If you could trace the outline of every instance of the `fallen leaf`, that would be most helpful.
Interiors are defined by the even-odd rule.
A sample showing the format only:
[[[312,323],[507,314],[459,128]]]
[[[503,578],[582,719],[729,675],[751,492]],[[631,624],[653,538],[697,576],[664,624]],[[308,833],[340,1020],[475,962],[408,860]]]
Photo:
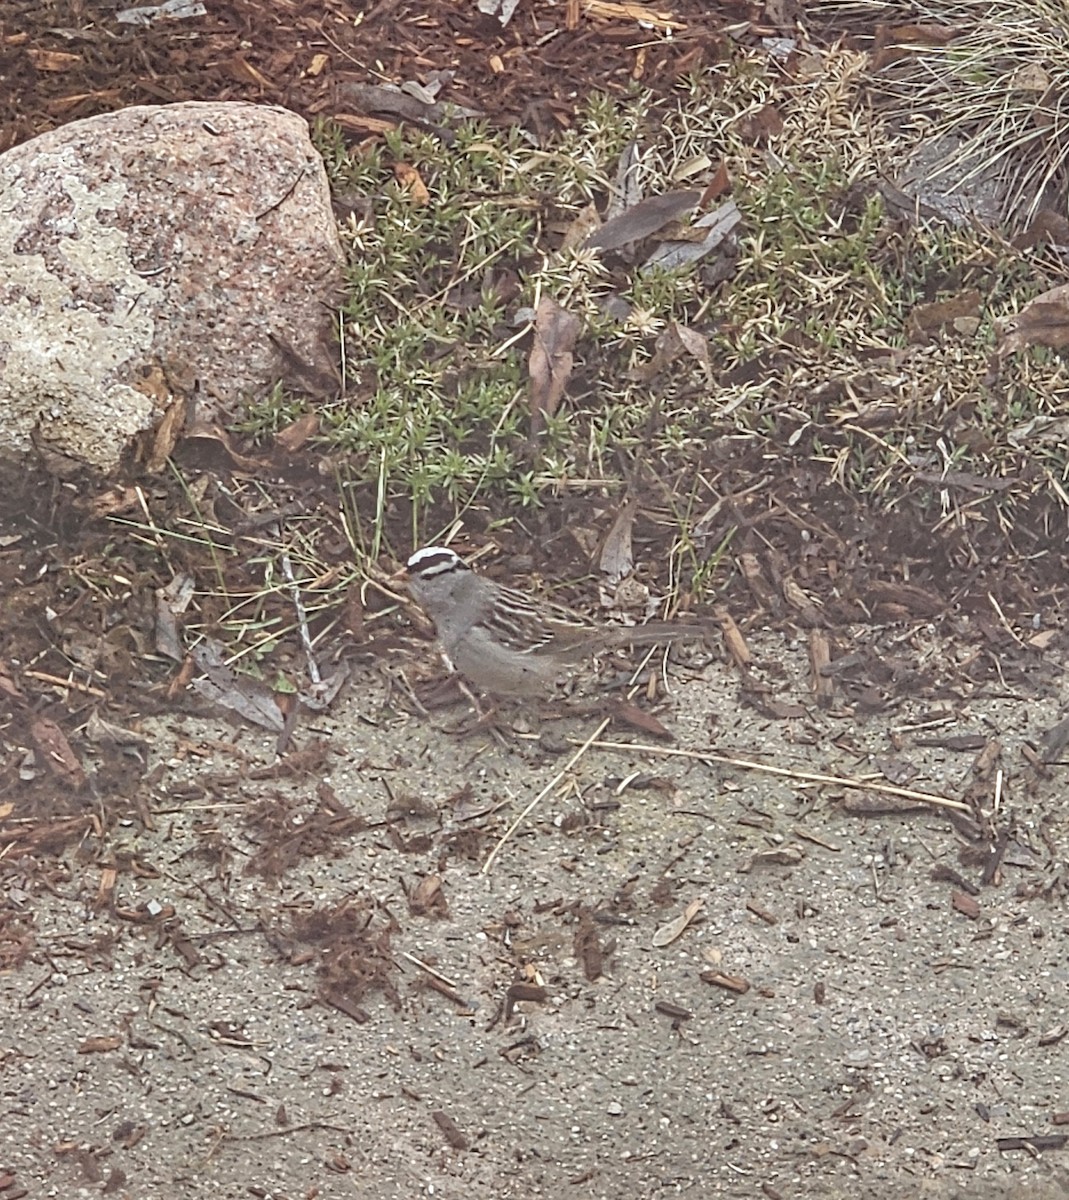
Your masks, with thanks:
[[[1063,284],[1039,295],[1029,302],[1016,314],[1000,322],[997,352],[1001,357],[1032,345],[1042,345],[1055,349],[1061,349],[1069,344],[1069,284]]]
[[[634,567],[634,561],[632,543],[632,532],[637,511],[637,504],[629,498],[620,508],[603,542],[599,558],[599,569],[608,575],[611,583],[615,583],[631,573]]]
[[[739,669],[745,671],[752,665],[752,655],[741,631],[729,611],[723,606],[714,606],[713,613],[721,628],[724,639],[725,648],[734,664]]]
[[[37,70],[45,72],[63,72],[82,64],[82,57],[76,54],[45,49],[28,48],[26,52],[28,58]]]
[[[711,365],[707,339],[701,334],[687,326],[673,320],[666,325],[654,343],[654,353],[650,361],[632,372],[632,378],[639,382],[648,383],[671,364],[684,355],[688,355],[695,359],[707,370]]]
[[[870,70],[876,71],[910,54],[912,46],[931,47],[945,45],[963,32],[962,28],[931,22],[927,23],[921,22],[893,25],[880,22],[876,26],[876,34],[871,52]]]
[[[910,340],[915,343],[923,342],[949,326],[956,328],[957,322],[963,318],[975,318],[981,312],[982,300],[979,290],[971,289],[951,298],[915,306],[910,313],[907,322],[907,330]]]
[[[595,205],[591,203],[582,208],[565,230],[561,245],[561,250],[570,250],[582,245],[601,227],[601,221]]]
[[[0,694],[12,700],[20,701],[24,699],[23,695],[9,672],[9,668],[6,663],[0,662]]]
[[[1047,93],[1051,85],[1051,78],[1047,71],[1037,62],[1026,62],[1015,71],[1010,81],[1009,86],[1011,90],[1031,92],[1042,94]]]
[[[803,855],[800,849],[793,847],[756,852],[751,858],[749,863],[739,868],[739,873],[747,873],[757,868],[765,866],[792,866],[797,865],[803,860]]]
[[[271,89],[272,85],[268,79],[240,53],[232,56],[227,65],[233,78],[240,83],[250,83],[266,90]]]
[[[39,753],[52,774],[64,781],[73,790],[77,792],[86,784],[86,776],[80,761],[72,749],[60,726],[50,718],[36,714],[30,721],[30,732]]]
[[[731,179],[725,161],[721,159],[713,175],[703,191],[698,207],[704,209],[714,200],[731,191]]]
[[[603,217],[605,221],[617,218],[640,202],[643,196],[640,170],[641,162],[640,148],[637,140],[633,139],[624,146],[618,160],[613,185],[609,193]]]
[[[689,903],[681,914],[655,932],[652,939],[652,945],[657,948],[666,947],[680,937],[702,908],[704,904],[704,899],[699,897]]]
[[[588,238],[585,244],[588,249],[614,250],[648,237],[662,229],[669,223],[694,209],[701,197],[701,192],[695,189],[679,189],[653,196],[639,202],[605,223],[602,228]]]
[[[95,708],[85,723],[84,733],[87,739],[92,743],[132,746],[147,746],[151,740],[141,733],[104,720]]]
[[[228,431],[219,426],[198,422],[194,422],[187,432],[183,448],[183,458],[187,448],[193,456],[210,448],[220,448],[235,469],[257,475],[261,474],[267,466],[265,461],[243,455],[234,448],[233,441]]]
[[[436,1111],[432,1113],[432,1117],[445,1137],[449,1145],[455,1150],[464,1151],[470,1149],[470,1141],[460,1130],[453,1118],[443,1111]]]
[[[408,895],[409,908],[413,915],[420,916],[430,915],[443,916],[448,915],[448,906],[444,892],[442,878],[437,875],[431,875],[421,880]]]
[[[152,446],[145,469],[151,474],[158,474],[163,470],[180,438],[192,407],[189,398],[185,396],[178,396],[171,401],[154,432]]]
[[[733,128],[742,140],[754,145],[761,145],[782,133],[784,126],[783,118],[776,107],[770,103],[755,111],[744,113],[733,122]]]
[[[700,975],[701,980],[706,983],[732,992],[738,995],[743,995],[750,990],[750,983],[742,977],[731,976],[718,971],[702,971]]]
[[[194,664],[203,674],[191,681],[190,688],[217,706],[239,714],[251,723],[280,734],[285,726],[285,718],[272,690],[261,682],[250,677],[238,675],[225,661],[224,647],[211,639],[204,639],[190,654]]]
[[[57,115],[63,115],[86,101],[93,101],[101,111],[114,104],[122,98],[122,89],[115,89],[104,89],[90,92],[73,94],[54,98],[48,101],[45,107],[50,114]]]
[[[300,450],[310,438],[319,432],[319,417],[317,413],[311,412],[304,415],[279,431],[275,439],[276,446],[287,453],[294,453]]]
[[[640,273],[646,274],[653,269],[672,270],[697,262],[719,246],[741,221],[741,213],[733,199],[713,212],[702,217],[693,223],[695,228],[708,230],[701,242],[683,241],[665,241],[652,252],[640,269]]]
[[[371,135],[383,135],[397,130],[399,126],[397,121],[341,112],[331,113],[331,120],[345,130],[362,136]]]
[[[77,1054],[85,1054],[107,1052],[117,1049],[123,1045],[123,1038],[117,1034],[110,1036],[99,1036],[87,1038],[77,1049]]]
[[[430,194],[418,170],[407,163],[397,161],[393,168],[395,177],[403,190],[407,191],[414,204],[422,206],[430,204]]]
[[[88,506],[88,510],[92,516],[98,519],[117,514],[136,510],[140,508],[141,496],[137,489],[131,486],[123,487],[118,486],[102,492],[92,498]]]
[[[536,311],[533,329],[533,341],[529,359],[531,423],[531,439],[537,438],[545,429],[546,419],[556,414],[573,367],[573,349],[581,327],[580,318],[564,309],[551,297],[542,297]]]
[[[652,736],[674,741],[674,735],[660,720],[647,711],[627,702],[621,702],[613,706],[612,714],[614,719],[632,728]]]
[[[1066,216],[1049,208],[1042,208],[1036,214],[1031,223],[1025,231],[1013,239],[1012,244],[1017,249],[1028,249],[1045,242],[1062,246],[1069,245],[1069,221]]]

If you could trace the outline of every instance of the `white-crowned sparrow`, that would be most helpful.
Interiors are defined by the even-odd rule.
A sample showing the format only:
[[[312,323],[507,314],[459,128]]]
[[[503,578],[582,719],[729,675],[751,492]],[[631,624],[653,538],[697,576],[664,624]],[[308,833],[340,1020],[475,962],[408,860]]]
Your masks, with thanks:
[[[498,697],[523,697],[549,693],[579,658],[601,649],[633,644],[646,644],[705,635],[700,627],[661,622],[636,627],[598,626],[561,607],[529,597],[522,592],[476,574],[449,547],[429,546],[416,551],[408,560],[406,569],[410,593],[435,624],[439,644],[454,668],[477,688]]]

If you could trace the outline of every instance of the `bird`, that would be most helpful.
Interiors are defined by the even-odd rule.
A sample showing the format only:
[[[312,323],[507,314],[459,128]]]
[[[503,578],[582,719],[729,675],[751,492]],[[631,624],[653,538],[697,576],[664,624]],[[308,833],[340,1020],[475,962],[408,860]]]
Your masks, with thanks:
[[[705,631],[699,626],[659,621],[636,627],[598,625],[565,608],[475,573],[452,548],[432,545],[417,550],[408,558],[405,570],[409,592],[435,625],[438,643],[449,665],[474,687],[494,697],[518,699],[550,695],[561,680],[573,672],[584,657],[607,648],[672,641],[686,636],[703,638]]]

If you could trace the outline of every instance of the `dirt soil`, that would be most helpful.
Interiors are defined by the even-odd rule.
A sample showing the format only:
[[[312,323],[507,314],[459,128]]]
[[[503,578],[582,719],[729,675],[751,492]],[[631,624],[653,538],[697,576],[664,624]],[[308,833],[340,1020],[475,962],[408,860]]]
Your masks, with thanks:
[[[549,784],[596,725],[591,718],[551,723],[541,743],[442,732],[448,717],[411,715],[374,672],[359,678],[339,710],[302,731],[299,750],[279,767],[272,739],[178,712],[143,722],[146,776],[133,814],[96,842],[89,805],[83,854],[16,856],[3,875],[9,968],[0,979],[11,1020],[0,1038],[5,1096],[1,1159],[15,1183],[0,1195],[243,1197],[642,1197],[666,1194],[833,1197],[1064,1195],[1069,1183],[1056,1122],[1067,1105],[1067,988],[1062,780],[1028,752],[1067,702],[1064,675],[955,695],[956,651],[933,638],[854,631],[866,667],[908,663],[929,682],[872,718],[845,704],[824,712],[809,699],[807,638],[754,632],[755,674],[793,714],[776,720],[740,704],[738,680],[715,654],[673,668],[666,748],[695,747],[780,768],[785,776],[632,750],[588,750],[481,871],[508,822]],[[864,778],[975,802],[964,812],[791,776],[795,771]],[[668,929],[694,902],[701,904],[683,931]],[[29,946],[16,966],[19,923]]]
[[[380,655],[353,652],[351,685],[329,714],[301,717],[282,760],[276,740],[171,687],[173,668],[154,654],[155,590],[170,578],[153,545],[132,536],[118,570],[114,531],[87,524],[60,480],[46,497],[5,482],[0,515],[0,993],[10,1017],[0,1029],[0,1200],[45,1197],[552,1197],[997,1197],[1069,1195],[1069,1062],[1062,751],[1067,694],[1059,587],[1037,592],[1001,564],[1015,619],[1035,605],[1029,645],[996,617],[1011,605],[965,604],[978,578],[912,563],[914,577],[955,600],[920,617],[921,587],[888,592],[884,626],[759,609],[744,626],[751,667],[719,649],[683,654],[655,711],[673,738],[615,724],[602,737],[656,749],[591,747],[553,783],[600,720],[576,716],[506,740],[449,732],[462,710],[418,713],[399,679],[433,660],[426,642],[393,640]],[[448,97],[542,135],[567,121],[589,87],[623,89],[634,76],[658,90],[721,54],[731,37],[773,35],[792,17],[790,4],[673,4],[684,28],[671,43],[653,42],[623,19],[563,25],[570,7],[523,4],[506,30],[465,2],[210,4],[207,17],[137,28],[116,26],[114,4],[13,0],[0,10],[0,149],[62,122],[127,104],[210,97],[251,99],[344,118],[354,137],[390,115],[353,112],[343,85],[454,72]],[[514,818],[548,790],[484,870]],[[817,551],[797,530],[797,556]],[[818,668],[830,629],[832,665]]]

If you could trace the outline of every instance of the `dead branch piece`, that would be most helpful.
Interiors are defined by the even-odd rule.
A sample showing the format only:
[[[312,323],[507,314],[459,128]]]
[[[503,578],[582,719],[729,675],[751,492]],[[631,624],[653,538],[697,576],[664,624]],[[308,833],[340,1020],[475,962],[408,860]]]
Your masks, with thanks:
[[[973,811],[970,806],[962,802],[934,794],[848,777],[835,776],[777,767],[708,751],[693,751],[677,748],[645,744],[595,740],[598,736],[597,732],[581,747],[580,754],[591,748],[655,754],[671,757],[680,757],[709,764],[721,764],[798,781],[825,784],[855,790],[876,792],[908,799],[942,808],[968,813]],[[570,769],[572,762],[565,769]]]

